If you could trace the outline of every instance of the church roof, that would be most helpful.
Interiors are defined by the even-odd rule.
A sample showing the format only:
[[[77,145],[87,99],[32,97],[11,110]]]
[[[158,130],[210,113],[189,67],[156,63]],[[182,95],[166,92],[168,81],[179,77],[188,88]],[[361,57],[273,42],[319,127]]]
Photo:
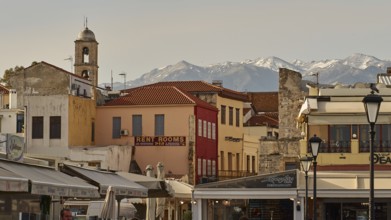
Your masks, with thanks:
[[[85,29],[78,34],[77,40],[86,41],[96,41],[95,36],[95,34],[90,30],[86,27]]]

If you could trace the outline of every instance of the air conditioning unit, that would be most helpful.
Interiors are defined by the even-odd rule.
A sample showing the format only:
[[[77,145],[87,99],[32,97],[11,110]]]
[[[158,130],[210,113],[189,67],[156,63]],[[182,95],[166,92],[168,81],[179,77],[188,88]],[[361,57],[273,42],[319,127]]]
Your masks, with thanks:
[[[128,136],[129,135],[129,131],[126,129],[122,129],[120,133],[122,137],[123,136]]]

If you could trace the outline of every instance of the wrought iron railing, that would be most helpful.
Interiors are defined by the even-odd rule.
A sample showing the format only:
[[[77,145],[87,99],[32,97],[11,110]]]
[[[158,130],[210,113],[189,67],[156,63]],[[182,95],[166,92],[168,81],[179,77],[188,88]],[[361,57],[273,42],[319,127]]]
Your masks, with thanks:
[[[374,145],[373,148],[374,152],[391,152],[391,141],[387,140],[388,141],[374,141]],[[370,141],[368,140],[364,140],[366,141],[360,141],[359,144],[359,152],[369,152],[370,150]]]
[[[336,141],[332,140],[330,141],[323,141],[321,146],[319,150],[320,153],[350,153],[351,151],[351,141]],[[308,147],[307,152],[311,153],[311,148],[309,144]]]

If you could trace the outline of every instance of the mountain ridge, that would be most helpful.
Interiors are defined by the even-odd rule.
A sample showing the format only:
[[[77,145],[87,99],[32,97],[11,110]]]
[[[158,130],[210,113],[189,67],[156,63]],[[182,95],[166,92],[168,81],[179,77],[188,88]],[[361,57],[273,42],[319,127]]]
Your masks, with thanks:
[[[156,68],[142,75],[138,78],[126,82],[127,88],[136,87],[162,81],[179,81],[202,80],[210,83],[214,80],[221,80],[224,87],[238,91],[256,92],[273,91],[278,91],[278,68],[287,68],[301,73],[304,80],[316,81],[315,73],[319,73],[318,79],[320,84],[353,84],[359,82],[376,82],[376,74],[386,72],[387,67],[391,67],[391,61],[387,60],[382,60],[372,56],[359,53],[355,53],[343,59],[330,59],[308,62],[300,60],[296,60],[289,62],[275,56],[271,56],[264,58],[259,58],[237,62],[233,62],[229,61],[205,66],[198,66],[182,60],[175,64],[166,66],[162,68]],[[123,83],[114,83],[114,89],[123,89]]]

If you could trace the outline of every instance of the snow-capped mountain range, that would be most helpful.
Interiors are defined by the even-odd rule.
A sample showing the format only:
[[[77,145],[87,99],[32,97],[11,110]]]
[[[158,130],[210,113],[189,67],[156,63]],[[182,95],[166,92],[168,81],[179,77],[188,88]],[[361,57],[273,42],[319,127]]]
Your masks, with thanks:
[[[336,59],[305,62],[307,61],[296,60],[291,63],[277,57],[258,58],[253,60],[247,60],[240,62],[228,62],[203,66],[194,65],[185,61],[181,61],[174,65],[169,65],[163,68],[155,69],[134,80],[126,82],[128,88],[140,86],[162,81],[202,80],[210,83],[214,80],[221,80],[224,87],[238,91],[260,92],[265,91],[278,91],[278,74],[279,68],[287,68],[301,73],[304,80],[316,82],[317,78],[314,74],[318,73],[318,79],[320,84],[353,84],[357,82],[376,82],[376,75],[379,73],[385,73],[387,68],[391,66],[391,61],[387,60],[381,60],[373,56],[356,53],[344,59]],[[114,89],[123,89],[123,83],[114,83]]]

